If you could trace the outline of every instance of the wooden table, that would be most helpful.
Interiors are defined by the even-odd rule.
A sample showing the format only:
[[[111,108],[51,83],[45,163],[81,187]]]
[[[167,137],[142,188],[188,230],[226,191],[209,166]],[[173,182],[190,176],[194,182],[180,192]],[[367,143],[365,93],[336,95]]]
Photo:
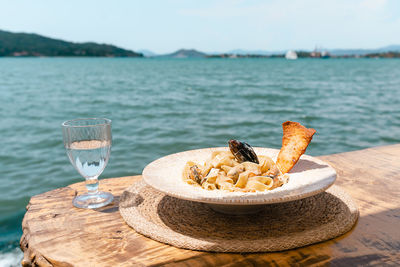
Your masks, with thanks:
[[[358,203],[360,210],[360,218],[353,230],[341,237],[325,242],[293,250],[274,253],[252,253],[242,254],[220,253],[210,253],[180,249],[154,241],[134,232],[123,220],[118,211],[118,200],[123,190],[135,181],[139,180],[140,176],[106,179],[101,181],[101,189],[112,192],[116,198],[115,204],[98,210],[86,210],[74,208],[72,204],[73,197],[78,193],[85,191],[84,183],[79,183],[31,197],[22,225],[23,233],[20,244],[24,253],[23,266],[139,266],[147,265],[184,266],[206,266],[213,265],[236,266],[298,266],[309,265],[350,266],[400,266],[400,144],[318,157],[328,162],[335,168],[338,174],[337,184],[343,187]]]

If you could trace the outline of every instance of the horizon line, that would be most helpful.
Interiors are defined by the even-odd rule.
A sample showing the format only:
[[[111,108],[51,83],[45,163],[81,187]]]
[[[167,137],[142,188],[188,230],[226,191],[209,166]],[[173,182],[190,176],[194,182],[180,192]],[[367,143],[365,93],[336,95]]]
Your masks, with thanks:
[[[245,53],[248,52],[250,53],[258,51],[259,52],[273,54],[280,53],[284,53],[291,50],[298,52],[303,51],[307,52],[318,51],[348,50],[377,50],[387,48],[385,47],[398,46],[400,49],[400,44],[388,44],[384,46],[372,48],[327,48],[320,45],[315,45],[314,49],[302,48],[284,48],[277,50],[272,49],[270,50],[261,48],[259,49],[250,49],[240,48],[228,49],[223,52],[209,51],[204,50],[196,48],[186,48],[182,47],[176,49],[171,52],[157,52],[148,48],[134,49],[136,48],[128,48],[117,44],[100,42],[92,41],[83,41],[85,42],[70,41],[62,38],[39,34],[40,33],[19,31],[17,32],[8,30],[0,29],[2,31],[11,33],[16,34],[29,34],[38,35],[47,38],[62,41],[74,43],[79,44],[90,43],[94,43],[102,45],[109,45],[113,46],[134,52],[142,53],[142,51],[150,52],[156,55],[166,55],[174,53],[181,50],[193,50],[207,54],[228,54],[234,51],[241,51]]]

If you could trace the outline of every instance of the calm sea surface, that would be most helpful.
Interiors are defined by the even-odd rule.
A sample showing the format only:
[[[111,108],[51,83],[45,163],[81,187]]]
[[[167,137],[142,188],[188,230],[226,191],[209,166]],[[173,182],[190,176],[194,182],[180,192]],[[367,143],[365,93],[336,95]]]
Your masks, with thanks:
[[[281,123],[287,120],[297,121],[318,131],[306,152],[311,155],[321,155],[355,150],[374,146],[400,143],[400,60],[346,59],[313,60],[307,59],[288,61],[281,59],[200,59],[196,60],[77,58],[0,58],[0,135],[2,143],[0,150],[0,265],[19,260],[20,255],[16,249],[22,232],[21,223],[29,198],[37,194],[83,180],[69,162],[63,145],[60,124],[65,120],[82,117],[107,117],[113,120],[113,143],[110,161],[101,177],[114,177],[140,174],[145,165],[158,158],[179,151],[215,146],[225,146],[230,138],[234,138],[245,141],[254,146],[280,148],[282,134]]]

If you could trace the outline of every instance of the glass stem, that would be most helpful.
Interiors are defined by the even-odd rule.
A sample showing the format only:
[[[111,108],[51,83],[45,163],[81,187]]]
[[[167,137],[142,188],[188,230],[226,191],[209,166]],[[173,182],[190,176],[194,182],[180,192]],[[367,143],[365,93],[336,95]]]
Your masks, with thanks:
[[[94,176],[96,177],[87,178],[86,181],[86,187],[88,191],[88,194],[97,194],[98,192],[98,187],[99,183],[98,180],[98,176]]]

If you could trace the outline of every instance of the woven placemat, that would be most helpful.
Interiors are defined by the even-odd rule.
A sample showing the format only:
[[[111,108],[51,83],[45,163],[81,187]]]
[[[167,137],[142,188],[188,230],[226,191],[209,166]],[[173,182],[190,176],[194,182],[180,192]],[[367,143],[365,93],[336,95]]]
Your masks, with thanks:
[[[120,199],[120,212],[125,221],[136,231],[152,239],[181,248],[196,250],[222,252],[257,252],[280,251],[300,247],[334,238],[345,233],[350,230],[357,220],[359,212],[355,203],[349,195],[337,186],[330,187],[326,192],[300,200],[283,203],[266,205],[262,211],[256,214],[239,216],[226,215],[215,212],[205,204],[197,202],[183,200],[168,196],[153,189],[140,180],[125,190]]]

